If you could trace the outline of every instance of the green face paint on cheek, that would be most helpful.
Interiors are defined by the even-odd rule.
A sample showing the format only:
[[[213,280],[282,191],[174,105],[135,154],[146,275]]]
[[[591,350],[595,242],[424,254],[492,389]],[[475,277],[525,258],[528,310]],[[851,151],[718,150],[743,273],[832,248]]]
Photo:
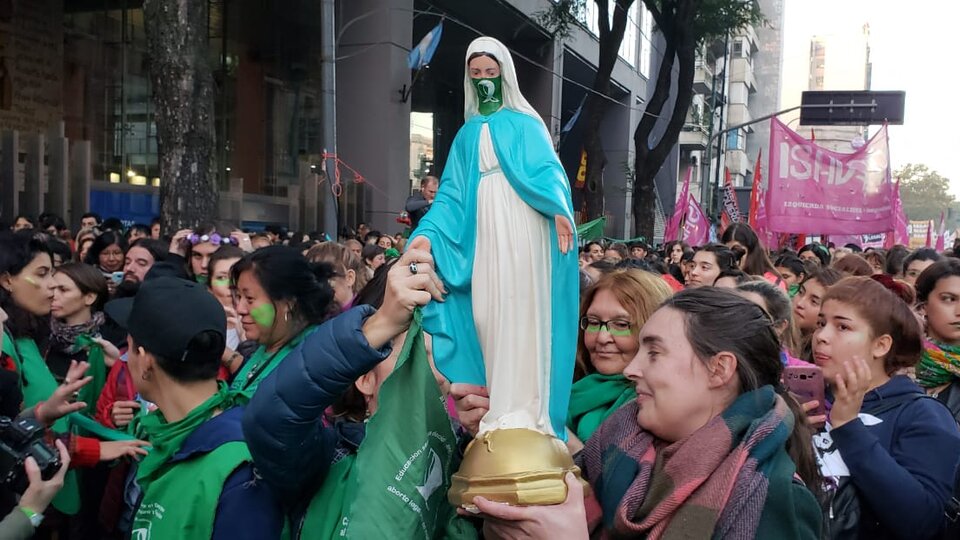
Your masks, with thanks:
[[[265,303],[250,310],[250,315],[258,326],[266,328],[272,327],[274,323],[276,315],[276,311],[272,303]]]
[[[228,278],[219,278],[213,280],[212,283],[215,286],[228,287],[232,284],[230,279]]]

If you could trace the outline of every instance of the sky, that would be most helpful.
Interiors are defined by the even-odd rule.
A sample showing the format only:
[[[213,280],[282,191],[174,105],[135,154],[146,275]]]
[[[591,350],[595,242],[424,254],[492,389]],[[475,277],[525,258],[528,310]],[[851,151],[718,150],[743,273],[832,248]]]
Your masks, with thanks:
[[[891,164],[894,170],[907,163],[923,163],[950,180],[951,193],[960,200],[960,106],[956,103],[960,90],[960,59],[957,53],[958,30],[956,22],[960,17],[960,3],[953,0],[912,0],[908,2],[889,0],[785,0],[784,25],[784,65],[796,64],[797,55],[809,56],[809,42],[812,35],[857,31],[867,22],[870,26],[870,53],[872,64],[872,90],[902,90],[906,92],[904,125],[890,127]]]

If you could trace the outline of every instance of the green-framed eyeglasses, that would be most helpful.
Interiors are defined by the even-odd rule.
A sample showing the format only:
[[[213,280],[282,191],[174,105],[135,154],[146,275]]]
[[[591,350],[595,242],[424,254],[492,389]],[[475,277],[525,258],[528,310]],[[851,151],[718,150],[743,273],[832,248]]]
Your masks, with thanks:
[[[607,321],[598,319],[593,317],[586,316],[580,319],[580,328],[586,332],[591,333],[597,333],[601,331],[607,331],[611,336],[622,337],[632,335],[632,322],[622,319],[615,319]]]

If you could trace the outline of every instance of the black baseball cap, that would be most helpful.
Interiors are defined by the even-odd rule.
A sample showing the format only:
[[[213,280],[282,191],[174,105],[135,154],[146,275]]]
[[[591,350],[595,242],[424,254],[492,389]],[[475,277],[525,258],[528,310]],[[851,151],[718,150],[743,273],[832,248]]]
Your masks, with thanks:
[[[186,360],[190,341],[201,332],[214,331],[226,338],[226,316],[222,305],[201,284],[172,277],[160,277],[144,281],[134,297],[114,300],[105,305],[107,315],[125,329],[137,344],[153,354],[169,360]]]

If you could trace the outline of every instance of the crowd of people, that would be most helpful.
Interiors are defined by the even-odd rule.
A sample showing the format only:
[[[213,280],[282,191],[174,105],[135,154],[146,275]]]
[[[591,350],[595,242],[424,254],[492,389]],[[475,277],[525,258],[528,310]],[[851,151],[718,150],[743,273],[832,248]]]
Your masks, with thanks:
[[[606,537],[763,538],[947,538],[956,533],[960,428],[960,253],[898,247],[888,250],[810,243],[798,249],[767,250],[747,224],[733,224],[716,243],[692,248],[681,242],[652,245],[588,242],[580,254],[579,331],[567,424],[567,445],[590,488],[569,477],[567,502],[557,506],[514,507],[477,499],[478,514],[460,511],[465,530],[490,538]],[[340,511],[329,488],[366,438],[365,421],[378,411],[378,392],[394,366],[416,307],[443,300],[445,289],[428,252],[405,248],[403,235],[388,236],[361,226],[335,241],[277,230],[251,234],[216,222],[164,235],[158,226],[124,226],[91,214],[74,237],[57,217],[20,218],[0,236],[0,317],[3,321],[1,416],[33,419],[47,429],[46,439],[60,452],[62,466],[53,476],[41,474],[32,458],[25,463],[26,492],[0,488],[1,538],[326,538]],[[471,440],[490,405],[486,387],[449,382],[434,372],[461,443]],[[818,400],[792,393],[784,372],[802,371],[821,387]]]

